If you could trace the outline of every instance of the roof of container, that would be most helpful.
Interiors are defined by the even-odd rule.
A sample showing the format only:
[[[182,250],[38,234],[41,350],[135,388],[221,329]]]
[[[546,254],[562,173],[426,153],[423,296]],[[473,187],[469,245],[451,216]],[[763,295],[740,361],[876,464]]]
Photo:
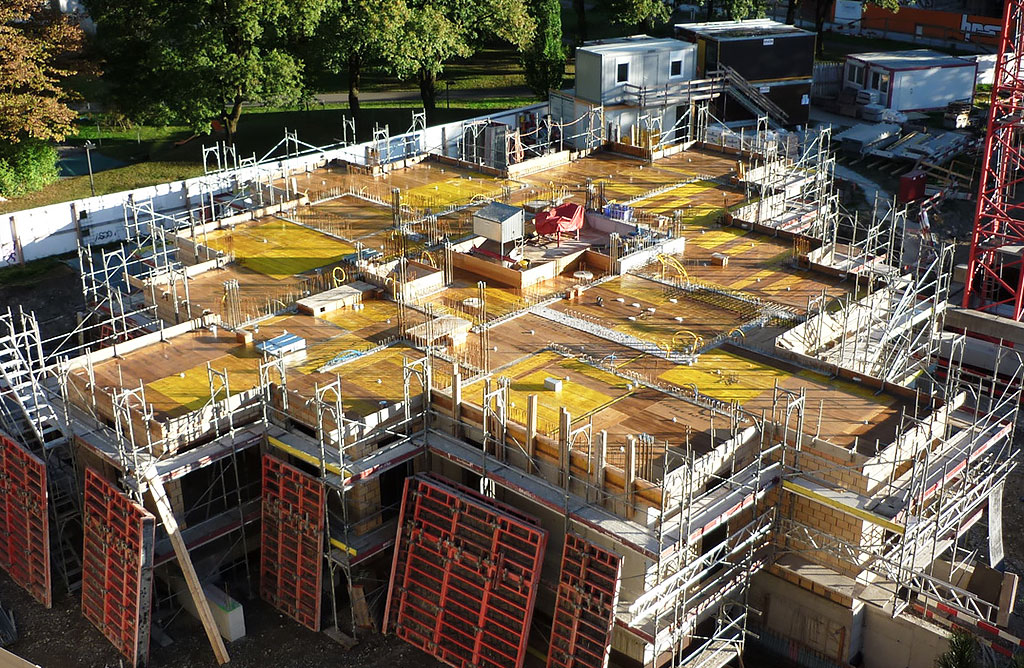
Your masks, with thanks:
[[[586,42],[579,50],[601,54],[622,53],[631,53],[654,50],[678,50],[692,48],[693,44],[672,38],[657,38],[646,35],[636,35],[634,36]]]
[[[675,29],[687,31],[706,37],[711,37],[717,40],[744,39],[752,37],[806,34],[813,34],[795,26],[768,19],[751,19],[739,21],[727,21],[675,24]]]
[[[853,54],[847,54],[848,58],[892,69],[914,69],[936,67],[963,66],[972,66],[976,63],[971,60],[950,55],[927,49],[916,49],[914,50],[887,52],[877,52]]]
[[[486,220],[498,222],[503,222],[523,212],[521,208],[512,206],[499,202],[492,202],[475,213],[475,216]]]

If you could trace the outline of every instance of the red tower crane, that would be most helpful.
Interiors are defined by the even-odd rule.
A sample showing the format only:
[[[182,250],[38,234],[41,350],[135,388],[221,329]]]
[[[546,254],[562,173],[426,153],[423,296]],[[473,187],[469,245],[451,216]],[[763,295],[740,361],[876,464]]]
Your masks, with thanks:
[[[1018,186],[1024,183],[1024,0],[1005,0],[1003,23],[995,72],[981,174],[964,296],[964,307],[994,312],[1019,321],[1024,320],[1024,188],[1017,192]]]

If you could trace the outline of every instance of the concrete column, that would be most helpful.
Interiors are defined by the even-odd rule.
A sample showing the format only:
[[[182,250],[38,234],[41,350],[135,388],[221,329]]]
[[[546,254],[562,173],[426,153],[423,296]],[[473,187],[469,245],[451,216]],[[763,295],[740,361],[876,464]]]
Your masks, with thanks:
[[[591,469],[592,483],[595,489],[595,502],[603,504],[605,498],[604,487],[605,469],[604,471],[607,448],[607,432],[604,430],[600,430],[594,439],[593,450],[593,455],[591,463]]]
[[[14,246],[14,251],[18,262],[21,266],[25,264],[23,249],[19,235],[15,218],[13,215],[9,217],[9,221],[11,236]],[[1,260],[7,258],[0,258]]]
[[[71,215],[73,222],[77,239],[80,244],[82,241],[82,232],[78,213],[76,204],[73,201],[70,205]]]
[[[559,463],[561,482],[562,487],[568,490],[570,477],[570,459],[569,434],[571,422],[571,418],[569,412],[562,406],[559,417]]]
[[[636,451],[636,440],[631,434],[626,440],[625,461],[624,466],[626,511],[624,516],[632,518],[634,514],[634,500],[635,494],[634,490]]]
[[[538,398],[535,394],[528,395],[527,404],[526,442],[525,447],[528,456],[527,469],[527,473],[534,473],[534,461],[536,453]]]
[[[185,514],[185,510],[180,478],[167,482],[164,486],[167,498],[171,508],[178,520],[178,524],[180,528],[185,528],[186,524],[184,520]]]
[[[453,421],[451,427],[451,432],[454,438],[461,438],[461,432],[460,424],[461,416],[462,386],[462,378],[460,373],[457,369],[453,375],[451,392],[452,400],[452,415]]]
[[[1002,515],[1005,480],[990,490],[988,503],[989,545],[989,560],[991,568],[1000,569],[1004,560],[1003,529]]]

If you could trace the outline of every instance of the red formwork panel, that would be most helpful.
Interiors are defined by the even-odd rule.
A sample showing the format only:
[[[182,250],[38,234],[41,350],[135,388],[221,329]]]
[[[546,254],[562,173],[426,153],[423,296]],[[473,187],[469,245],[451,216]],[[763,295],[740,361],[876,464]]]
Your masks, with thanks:
[[[83,514],[84,536],[83,547],[82,600],[83,615],[104,634],[121,653],[135,666],[147,665],[148,661],[151,620],[153,558],[156,520],[146,509],[126,496],[92,469],[87,469],[85,475]]]
[[[563,552],[559,584],[556,598],[547,668],[605,668],[608,662],[621,573],[621,556],[576,535],[568,533]]]
[[[280,611],[311,630],[320,631],[321,586],[325,512],[325,492],[323,484],[319,480],[272,456],[265,454],[263,458],[262,491],[262,521],[260,575],[260,596]]]
[[[14,580],[47,608],[51,607],[51,572],[50,567],[46,467],[43,461],[0,433],[0,565]]]
[[[456,668],[521,668],[524,660],[548,533],[536,520],[468,488],[431,476],[416,476],[406,480],[385,617],[385,631],[390,629],[399,637]]]

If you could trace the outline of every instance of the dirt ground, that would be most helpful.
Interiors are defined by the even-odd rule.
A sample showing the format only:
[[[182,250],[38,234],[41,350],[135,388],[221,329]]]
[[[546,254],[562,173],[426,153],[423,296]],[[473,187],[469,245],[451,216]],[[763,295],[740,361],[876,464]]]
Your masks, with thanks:
[[[27,271],[14,272],[7,270],[0,274],[0,308],[10,307],[15,310],[19,305],[26,311],[34,311],[40,325],[41,335],[44,340],[72,331],[77,324],[76,313],[83,309],[82,289],[78,273],[68,265],[61,262],[53,262],[37,269],[32,267]]]
[[[304,668],[329,665],[342,667],[389,668],[408,666],[440,668],[440,663],[393,636],[370,636],[348,651],[324,634],[311,632],[278,613],[262,600],[245,601],[247,637],[227,645],[231,666],[239,668]],[[13,612],[19,633],[19,639],[7,649],[43,668],[120,668],[122,658],[104,636],[83,617],[80,611],[80,596],[58,595],[53,608],[46,610],[4,574],[0,577],[0,607]],[[176,618],[167,633],[175,642],[163,647],[153,637],[150,654],[150,668],[214,668],[217,664],[200,623],[185,612]]]

